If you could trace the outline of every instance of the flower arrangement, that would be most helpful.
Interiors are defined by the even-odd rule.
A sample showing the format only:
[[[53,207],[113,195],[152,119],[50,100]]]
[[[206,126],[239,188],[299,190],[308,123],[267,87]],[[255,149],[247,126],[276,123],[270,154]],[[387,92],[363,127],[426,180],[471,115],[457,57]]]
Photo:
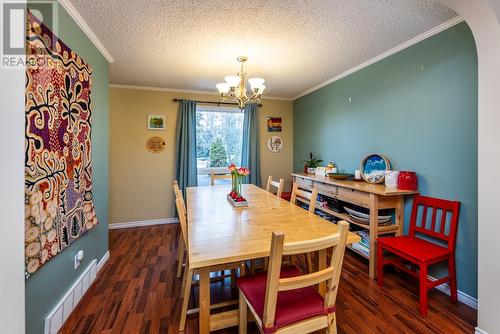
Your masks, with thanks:
[[[249,175],[251,171],[247,168],[243,167],[238,168],[234,163],[231,163],[228,168],[231,173],[232,179],[232,189],[230,193],[229,192],[229,197],[236,202],[246,202],[245,198],[242,196],[241,187],[242,182],[244,177]]]

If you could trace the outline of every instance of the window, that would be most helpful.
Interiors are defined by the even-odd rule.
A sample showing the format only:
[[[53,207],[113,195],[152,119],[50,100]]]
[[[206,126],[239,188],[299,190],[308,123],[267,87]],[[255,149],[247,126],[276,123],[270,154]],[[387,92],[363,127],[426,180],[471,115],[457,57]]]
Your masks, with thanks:
[[[198,185],[210,185],[210,175],[212,171],[216,173],[227,173],[227,167],[232,161],[237,165],[241,164],[242,139],[243,125],[243,112],[236,108],[218,107],[209,107],[201,105],[197,107],[196,120],[196,145],[198,181]],[[218,183],[230,183],[230,180],[220,179]]]

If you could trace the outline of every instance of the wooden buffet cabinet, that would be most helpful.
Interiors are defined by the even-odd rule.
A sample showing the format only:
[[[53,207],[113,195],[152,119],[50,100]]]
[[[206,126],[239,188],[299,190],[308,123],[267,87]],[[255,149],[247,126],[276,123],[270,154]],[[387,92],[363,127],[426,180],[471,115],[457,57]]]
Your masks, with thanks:
[[[362,224],[351,219],[350,214],[337,212],[331,209],[322,207],[316,203],[316,208],[326,213],[368,230],[370,238],[370,251],[368,256],[349,247],[352,250],[369,259],[369,275],[372,279],[376,277],[376,241],[379,235],[388,234],[400,235],[403,233],[404,221],[404,196],[419,193],[416,191],[412,191],[393,189],[387,189],[385,185],[375,184],[371,184],[364,182],[336,180],[328,177],[311,174],[299,173],[292,173],[293,181],[297,183],[299,188],[310,190],[315,187],[319,194],[348,203],[353,204],[369,209],[369,225]],[[395,209],[393,224],[388,226],[379,226],[378,221],[378,209]],[[297,200],[305,202],[302,198]]]

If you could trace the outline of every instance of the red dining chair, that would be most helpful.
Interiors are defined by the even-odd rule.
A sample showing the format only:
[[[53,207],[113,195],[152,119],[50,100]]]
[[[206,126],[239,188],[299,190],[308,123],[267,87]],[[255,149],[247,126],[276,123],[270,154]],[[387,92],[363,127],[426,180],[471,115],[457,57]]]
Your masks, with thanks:
[[[378,286],[383,287],[383,266],[392,265],[420,280],[420,312],[422,316],[427,316],[427,304],[428,290],[449,281],[451,301],[456,303],[457,297],[457,291],[455,257],[455,245],[459,214],[460,202],[416,195],[414,199],[410,223],[410,227],[408,236],[386,237],[378,239],[377,260]],[[444,261],[448,261],[448,276],[432,281],[427,278],[429,266]],[[383,258],[384,251],[394,254],[396,258]],[[435,221],[440,213],[440,222]],[[411,270],[405,265],[411,263]],[[432,219],[427,219],[430,214]]]

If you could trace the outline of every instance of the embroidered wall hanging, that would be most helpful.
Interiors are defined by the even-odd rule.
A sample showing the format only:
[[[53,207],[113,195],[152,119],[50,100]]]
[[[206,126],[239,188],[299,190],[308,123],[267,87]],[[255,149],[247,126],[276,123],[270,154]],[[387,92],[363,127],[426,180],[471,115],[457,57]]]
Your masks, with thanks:
[[[25,138],[25,255],[26,277],[30,276],[45,263],[98,223],[93,203],[91,152],[91,101],[92,71],[91,66],[54,35],[55,34],[28,11],[27,20],[26,50],[27,56],[25,110],[26,127]]]

